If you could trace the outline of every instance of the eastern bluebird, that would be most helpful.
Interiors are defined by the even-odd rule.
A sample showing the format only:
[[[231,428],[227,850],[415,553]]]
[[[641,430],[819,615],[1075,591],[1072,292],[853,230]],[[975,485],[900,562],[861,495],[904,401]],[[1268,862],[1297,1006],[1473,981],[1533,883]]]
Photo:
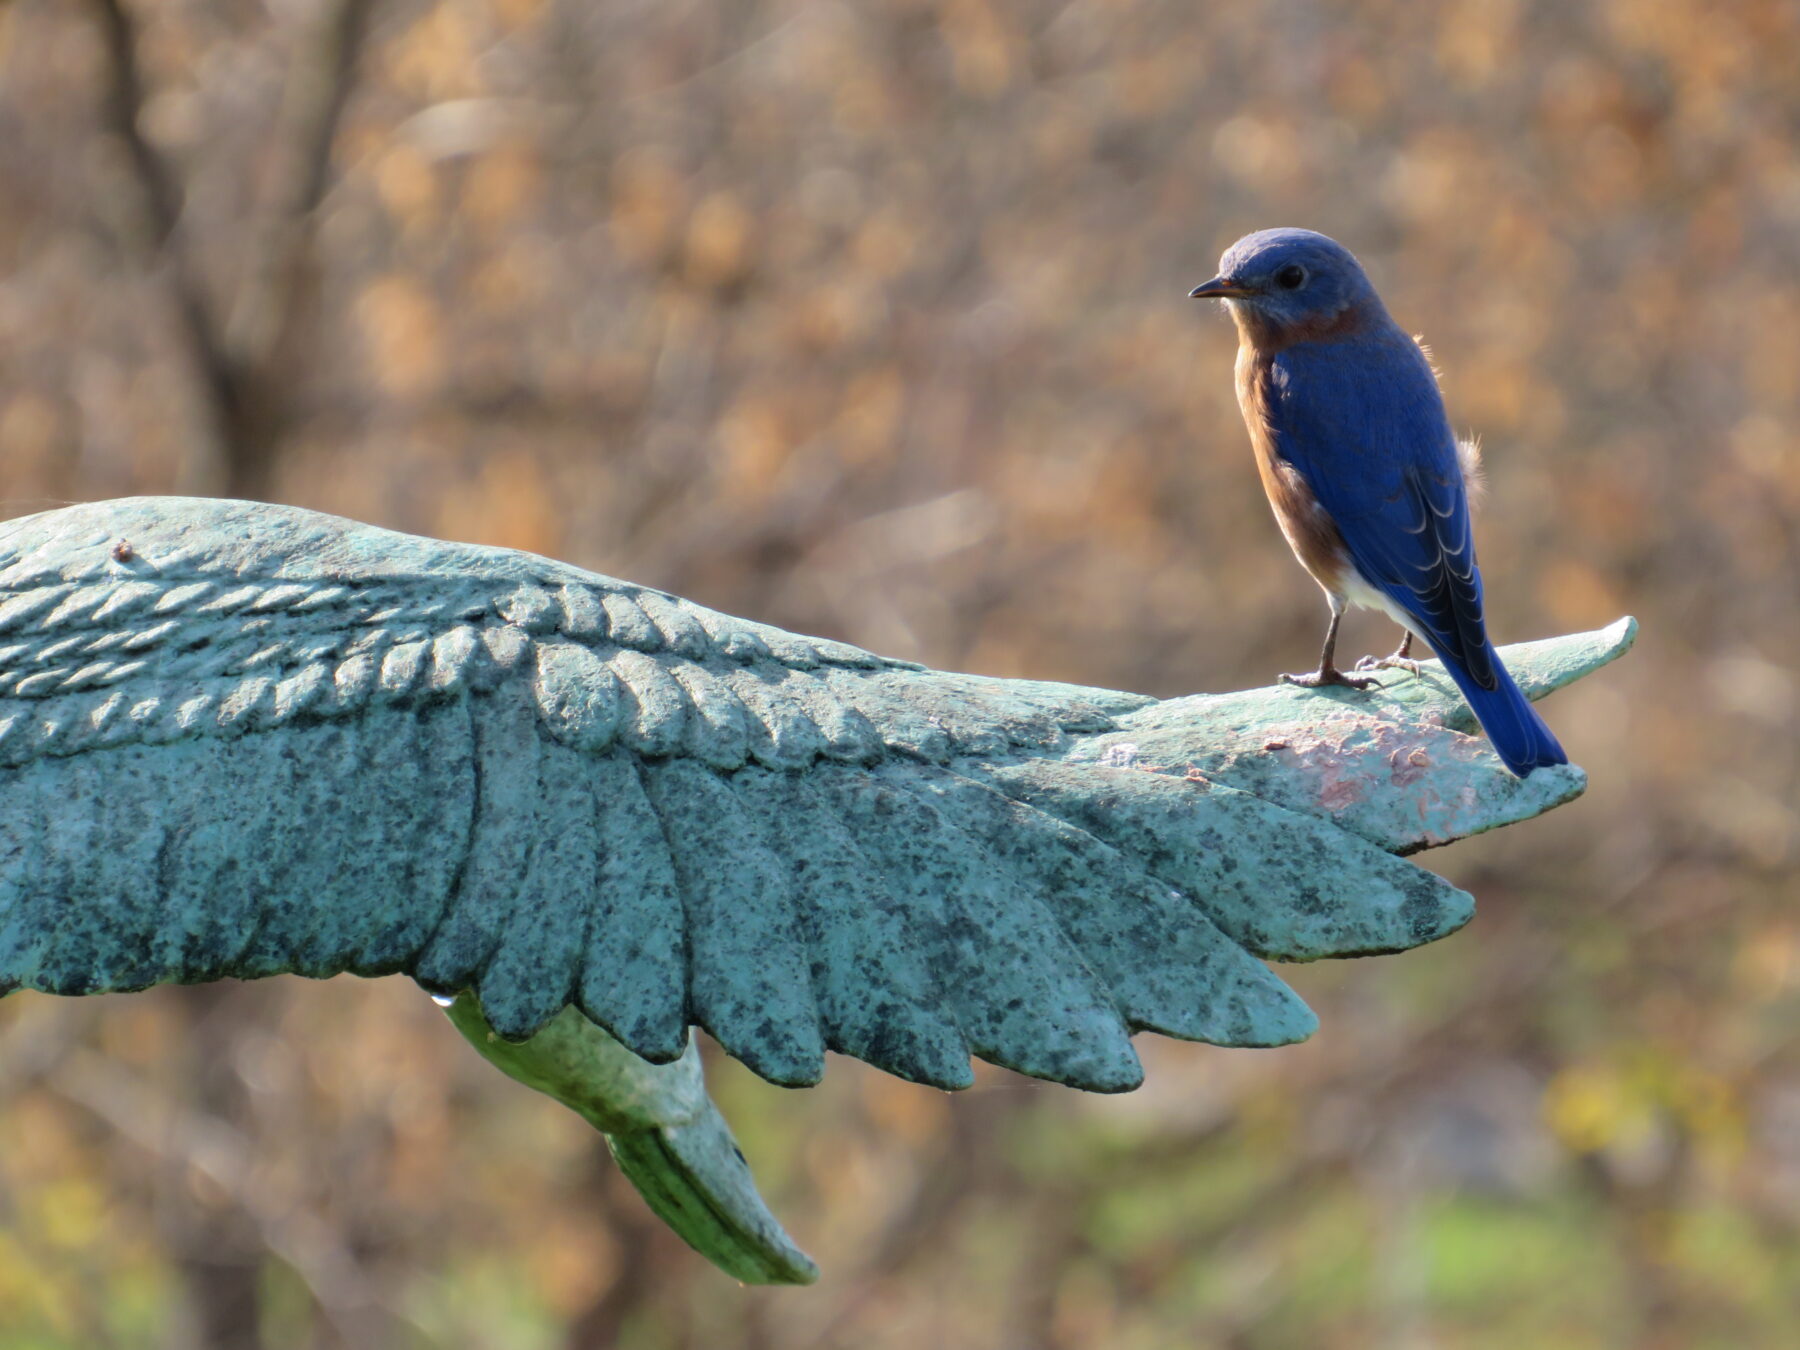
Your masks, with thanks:
[[[1280,527],[1297,557],[1325,592],[1332,612],[1317,672],[1281,680],[1309,687],[1336,684],[1363,690],[1376,681],[1342,674],[1333,662],[1337,629],[1347,602],[1384,610],[1406,630],[1400,649],[1380,665],[1417,666],[1407,659],[1414,632],[1427,638],[1510,770],[1522,777],[1538,766],[1567,763],[1561,746],[1507,673],[1484,629],[1482,584],[1473,545],[1465,461],[1447,419],[1435,374],[1421,346],[1393,321],[1352,253],[1327,236],[1301,229],[1272,229],[1247,235],[1224,252],[1218,275],[1189,294],[1226,300],[1240,333],[1235,384],[1263,484]]]

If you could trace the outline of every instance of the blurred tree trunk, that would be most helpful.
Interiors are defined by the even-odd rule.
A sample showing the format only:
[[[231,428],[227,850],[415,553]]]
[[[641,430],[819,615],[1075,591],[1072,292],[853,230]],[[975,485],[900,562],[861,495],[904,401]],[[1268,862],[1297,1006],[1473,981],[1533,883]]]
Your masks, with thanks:
[[[263,160],[267,170],[236,285],[225,291],[203,273],[184,211],[187,196],[176,170],[146,135],[142,122],[147,93],[139,59],[137,19],[125,0],[90,0],[105,50],[104,126],[123,153],[102,207],[138,264],[161,279],[193,379],[191,435],[175,488],[185,493],[269,499],[275,491],[279,458],[292,421],[290,393],[306,370],[307,354],[297,326],[313,287],[309,250],[314,215],[329,183],[331,151],[374,0],[317,0],[294,40],[275,126]],[[177,1257],[186,1283],[199,1345],[209,1350],[258,1350],[264,1343],[259,1290],[269,1253],[257,1221],[243,1197],[220,1191],[204,1202],[179,1180],[170,1192],[183,1198],[168,1227],[181,1235]],[[234,982],[179,990],[196,1067],[186,1095],[198,1113],[246,1129],[249,1125],[247,1090],[236,1068],[237,1049],[262,1021],[259,1001]],[[209,297],[229,293],[222,317]]]
[[[219,1188],[212,1204],[195,1196],[186,1176],[177,1175],[167,1192],[184,1198],[170,1219],[183,1235],[177,1258],[186,1286],[199,1345],[220,1350],[255,1350],[264,1344],[261,1325],[259,1287],[266,1256],[258,1225],[243,1198]],[[260,1020],[237,983],[183,987],[178,1000],[185,1015],[194,1071],[185,1095],[196,1112],[242,1127],[248,1118],[247,1092],[235,1065],[235,1049],[246,1028]],[[177,1154],[169,1165],[184,1174],[188,1166]]]
[[[319,0],[293,44],[276,124],[265,156],[266,174],[254,220],[248,222],[243,266],[221,315],[216,313],[183,216],[185,195],[175,170],[145,135],[141,120],[147,94],[137,57],[137,22],[124,0],[92,0],[106,53],[105,126],[125,152],[110,215],[129,251],[167,286],[174,330],[180,335],[194,379],[192,446],[176,487],[195,494],[267,498],[272,492],[280,450],[292,420],[288,398],[307,364],[297,329],[311,289],[310,242],[316,210],[329,184],[331,151],[374,0]]]

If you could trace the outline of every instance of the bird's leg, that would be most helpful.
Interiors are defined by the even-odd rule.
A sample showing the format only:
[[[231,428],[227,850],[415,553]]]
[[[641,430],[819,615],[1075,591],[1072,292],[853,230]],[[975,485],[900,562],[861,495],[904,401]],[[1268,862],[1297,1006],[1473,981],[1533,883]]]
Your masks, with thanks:
[[[1375,678],[1347,675],[1335,666],[1335,645],[1344,602],[1332,596],[1332,613],[1321,652],[1318,671],[1307,674],[1280,674],[1277,682],[1309,688],[1316,688],[1335,685],[1360,690],[1381,686]]]
[[[1399,668],[1407,671],[1416,676],[1420,674],[1420,663],[1410,656],[1414,635],[1410,628],[1403,628],[1403,639],[1395,652],[1384,658],[1365,656],[1359,660],[1355,668],[1359,671]]]

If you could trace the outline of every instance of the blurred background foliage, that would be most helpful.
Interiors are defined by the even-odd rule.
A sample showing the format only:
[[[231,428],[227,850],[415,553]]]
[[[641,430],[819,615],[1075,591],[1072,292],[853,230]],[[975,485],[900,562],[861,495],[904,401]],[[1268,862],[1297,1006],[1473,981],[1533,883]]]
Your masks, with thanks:
[[[740,1290],[650,1221],[579,1119],[491,1073],[410,984],[280,981],[80,1002],[18,995],[0,1006],[0,1342],[9,1347],[994,1347],[1789,1347],[1800,1337],[1800,933],[1794,672],[1800,661],[1800,12],[1786,0],[1478,0],[1428,7],[1367,0],[295,0],[0,1],[0,498],[12,516],[83,498],[178,491],[264,496],[416,531],[542,551],[756,617],[948,667],[1172,693],[1243,686],[1310,662],[1325,611],[1267,517],[1232,396],[1230,325],[1182,298],[1239,233],[1277,223],[1320,227],[1357,249],[1397,316],[1433,343],[1456,425],[1485,438],[1491,488],[1481,528],[1494,628],[1503,641],[1643,617],[1638,654],[1549,704],[1549,717],[1595,784],[1575,807],[1426,859],[1481,896],[1473,929],[1420,954],[1292,972],[1325,1024],[1310,1045],[1269,1053],[1147,1042],[1150,1083],[1132,1098],[1096,1099],[993,1072],[955,1099],[838,1062],[820,1090],[784,1094],[717,1060],[713,1082],[779,1209],[826,1269],[816,1290]],[[1393,633],[1368,616],[1348,630],[1351,650],[1387,651]]]

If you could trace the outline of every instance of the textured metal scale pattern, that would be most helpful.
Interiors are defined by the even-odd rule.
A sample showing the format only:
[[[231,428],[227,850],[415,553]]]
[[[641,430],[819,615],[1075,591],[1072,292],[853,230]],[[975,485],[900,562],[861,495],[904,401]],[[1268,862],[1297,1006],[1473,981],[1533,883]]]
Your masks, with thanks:
[[[944,1088],[970,1082],[969,1055],[1088,1089],[1126,1090],[1142,1079],[1130,1036],[1139,1029],[1232,1045],[1284,1044],[1311,1033],[1313,1016],[1258,958],[1300,960],[1403,949],[1455,930],[1472,912],[1468,896],[1394,855],[1545,810],[1582,790],[1576,768],[1511,778],[1431,686],[1360,706],[1286,690],[1161,702],[1135,694],[941,673],[714,612],[679,598],[527,554],[414,538],[292,508],[159,497],[76,507],[0,524],[0,988],[85,993],[234,976],[410,973],[433,990],[473,990],[495,1032],[523,1040],[571,1005],[651,1062],[677,1060],[695,1024],[768,1080],[817,1082],[828,1048]]]

